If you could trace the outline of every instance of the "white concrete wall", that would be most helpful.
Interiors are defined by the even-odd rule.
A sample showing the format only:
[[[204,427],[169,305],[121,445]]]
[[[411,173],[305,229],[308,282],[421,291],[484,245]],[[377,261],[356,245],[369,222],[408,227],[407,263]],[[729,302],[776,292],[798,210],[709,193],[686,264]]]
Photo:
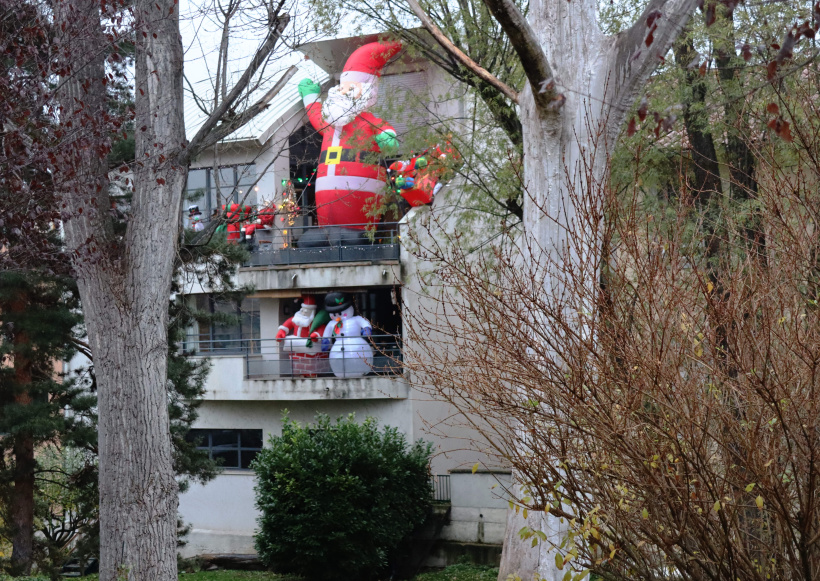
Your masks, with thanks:
[[[279,299],[273,298],[259,298],[260,327],[260,338],[265,339],[274,339],[282,322],[279,321]]]
[[[433,473],[439,474],[459,469],[471,468],[477,461],[482,468],[506,469],[487,453],[491,448],[473,424],[481,424],[478,418],[464,419],[455,407],[445,401],[433,385],[428,384],[423,370],[425,343],[410,341],[405,328],[405,362],[412,370],[405,375],[411,384],[410,398],[413,402],[414,429],[417,434],[433,442],[437,453],[432,462]],[[407,227],[422,244],[427,245],[431,239],[441,236],[443,228],[453,232],[458,224],[458,213],[450,211],[451,203],[450,196],[456,196],[458,192],[446,187],[430,207],[415,208],[406,217]],[[433,272],[436,265],[416,259],[407,246],[403,246],[401,260],[403,268],[404,285],[402,294],[403,310],[410,313],[425,313],[425,318],[438,311],[438,294],[432,294],[422,285],[422,274]],[[442,286],[433,291],[442,294],[448,300],[455,298],[455,294],[447,292]],[[427,220],[431,214],[436,214],[441,223],[429,225]],[[447,341],[436,342],[436,348],[446,349]],[[464,329],[464,337],[470,337],[470,329]],[[464,322],[451,321],[456,326]]]
[[[255,507],[254,485],[255,481],[253,474],[247,471],[231,470],[223,473],[207,484],[192,484],[188,490],[180,496],[179,512],[184,522],[193,526],[185,540],[187,544],[179,551],[185,558],[206,553],[232,553],[245,554],[254,553],[253,539],[258,513]]]
[[[452,502],[451,506],[450,521],[442,530],[440,538],[446,540],[474,543],[499,544],[503,543],[508,505],[506,490],[510,482],[510,474],[506,472],[493,473],[482,471],[474,473],[466,470],[451,473],[450,480]]]
[[[391,286],[401,284],[400,266],[393,262],[382,264],[358,263],[342,263],[314,266],[287,266],[242,268],[237,275],[239,284],[250,284],[259,292],[284,289],[292,290],[292,296],[299,296],[299,290],[320,290],[325,291],[344,288],[360,288],[380,286]]]
[[[205,485],[194,484],[180,496],[179,512],[184,523],[192,526],[187,540],[188,544],[179,551],[185,557],[208,553],[254,553],[253,540],[258,512],[255,507],[254,477],[251,471],[227,470]],[[278,402],[261,401],[245,402],[205,402],[200,409],[200,416],[194,427],[209,429],[262,429],[265,443],[273,435],[281,434],[283,411],[288,410],[291,419],[306,423],[313,421],[317,413],[325,413],[334,419],[354,412],[359,422],[370,416],[378,418],[380,425],[389,425],[397,428],[413,441],[413,428],[410,402],[403,400],[357,400],[336,400],[332,401],[300,401]]]

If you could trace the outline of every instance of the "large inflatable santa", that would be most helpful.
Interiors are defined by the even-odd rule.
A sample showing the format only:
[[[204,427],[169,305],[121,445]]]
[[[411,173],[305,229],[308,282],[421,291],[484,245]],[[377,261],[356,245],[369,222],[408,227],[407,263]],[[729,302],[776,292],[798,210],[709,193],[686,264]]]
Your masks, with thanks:
[[[377,198],[385,192],[387,179],[386,168],[375,163],[374,157],[380,153],[398,148],[397,134],[391,125],[366,110],[376,104],[378,93],[378,81],[385,64],[401,50],[402,44],[395,42],[373,42],[360,47],[351,54],[341,74],[340,85],[331,89],[323,105],[319,102],[320,86],[308,78],[299,83],[299,92],[305,105],[310,122],[323,137],[315,186],[318,221],[320,226],[336,226],[363,231],[373,220],[368,214]]]
[[[276,337],[282,345],[282,351],[290,354],[293,375],[312,376],[327,372],[327,353],[323,353],[320,337],[324,334],[326,324],[329,320],[329,316],[325,310],[317,311],[317,305],[314,295],[303,295],[301,309],[280,326]]]

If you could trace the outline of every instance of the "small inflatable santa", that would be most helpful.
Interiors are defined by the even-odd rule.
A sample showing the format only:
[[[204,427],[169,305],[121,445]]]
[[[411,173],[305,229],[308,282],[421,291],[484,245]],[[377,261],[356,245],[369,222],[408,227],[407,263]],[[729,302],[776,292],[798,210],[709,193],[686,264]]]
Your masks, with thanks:
[[[323,310],[317,312],[317,305],[314,295],[303,295],[300,310],[281,325],[276,337],[282,345],[282,351],[290,354],[294,375],[313,376],[327,371],[327,353],[323,353],[321,342],[317,340],[324,334],[326,323],[330,320],[327,312]]]
[[[378,96],[378,81],[385,64],[401,50],[402,44],[395,42],[373,42],[360,47],[351,54],[341,74],[339,87],[331,88],[323,105],[319,102],[320,86],[308,78],[299,83],[299,92],[305,105],[310,122],[323,137],[315,187],[318,222],[320,226],[341,226],[362,230],[374,219],[367,214],[376,199],[385,192],[387,178],[386,169],[373,161],[374,154],[397,149],[398,142],[394,128],[383,120],[366,111],[375,104]]]
[[[461,162],[461,156],[448,140],[444,145],[437,145],[420,155],[407,160],[394,161],[389,168],[389,173],[394,185],[400,192],[403,198],[413,207],[432,203],[433,198],[443,186],[441,180],[450,178],[453,168]]]

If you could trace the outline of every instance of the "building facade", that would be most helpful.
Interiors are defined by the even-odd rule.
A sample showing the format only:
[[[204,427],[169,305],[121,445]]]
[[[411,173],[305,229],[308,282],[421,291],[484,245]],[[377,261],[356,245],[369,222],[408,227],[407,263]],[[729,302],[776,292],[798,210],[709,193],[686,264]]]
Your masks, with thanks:
[[[236,242],[248,245],[252,258],[237,272],[238,283],[252,285],[255,291],[239,305],[220,301],[197,281],[188,281],[184,299],[200,309],[237,314],[238,323],[190,329],[183,348],[193,357],[207,357],[211,363],[204,403],[192,434],[224,468],[212,482],[192,485],[180,498],[180,514],[191,528],[183,556],[219,553],[252,554],[257,515],[250,462],[271,435],[280,433],[283,413],[300,422],[311,422],[316,414],[370,416],[401,430],[410,441],[421,438],[433,442],[436,450],[431,467],[431,491],[447,510],[442,525],[432,532],[427,565],[445,565],[461,553],[484,554],[490,563],[500,555],[508,504],[503,491],[510,478],[504,470],[485,471],[484,458],[471,433],[445,423],[455,411],[406,378],[401,365],[403,344],[402,310],[412,309],[423,294],[415,258],[402,247],[402,239],[430,207],[389,209],[358,241],[337,240],[320,247],[299,245],[303,236],[316,228],[314,189],[320,139],[309,123],[293,85],[291,102],[260,136],[222,143],[215,155],[203,155],[191,169],[187,198],[206,219],[227,204],[276,208],[276,216]],[[446,75],[424,60],[403,57],[386,69],[380,83],[377,113],[392,123],[403,143],[411,143],[414,130],[432,126],[437,118],[460,115],[463,101],[449,96],[453,90]],[[371,324],[371,332],[355,342],[364,344],[366,369],[359,368],[350,332],[329,352],[300,353],[280,337],[306,301],[316,303],[319,311],[329,293],[338,293],[355,303],[355,312]],[[359,37],[314,43],[300,48],[327,75],[317,80],[326,88],[336,82],[349,54],[372,38]],[[339,356],[337,345],[342,345],[348,354]]]

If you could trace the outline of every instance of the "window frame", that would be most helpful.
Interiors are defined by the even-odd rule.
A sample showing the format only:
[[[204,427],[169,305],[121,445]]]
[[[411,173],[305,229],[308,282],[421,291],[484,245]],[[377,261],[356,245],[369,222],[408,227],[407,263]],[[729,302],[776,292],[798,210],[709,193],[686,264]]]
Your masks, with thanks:
[[[205,185],[204,190],[205,208],[199,208],[205,219],[210,219],[214,210],[220,208],[219,199],[220,192],[216,192],[216,181],[213,176],[214,168],[221,173],[231,169],[232,181],[231,185],[219,183],[221,192],[231,187],[231,191],[225,203],[239,203],[239,190],[240,186],[252,187],[259,177],[256,172],[256,162],[247,163],[229,164],[216,167],[211,166],[203,167],[193,167],[188,170],[189,174],[194,171],[205,171]],[[186,184],[185,197],[188,202],[194,202],[190,197],[193,193],[203,190],[203,188],[189,189]],[[249,176],[253,176],[250,182],[244,183]],[[249,168],[253,168],[253,172],[248,172]]]
[[[261,337],[261,306],[258,298],[244,297],[240,303],[231,300],[220,301],[211,293],[204,294],[190,295],[195,297],[193,307],[200,310],[203,306],[200,302],[202,296],[207,304],[207,311],[212,315],[216,313],[218,307],[234,307],[221,312],[228,312],[237,317],[237,322],[224,330],[237,331],[233,333],[218,333],[229,337],[217,338],[219,324],[212,321],[203,329],[201,324],[197,324],[198,333],[192,336],[199,347],[199,351],[218,352],[218,351],[227,352],[232,348],[213,349],[218,342],[236,342],[236,349],[243,350],[246,343],[252,350],[257,348]],[[243,308],[247,300],[249,307],[255,306],[255,308]],[[202,349],[203,342],[210,346],[206,349]]]
[[[232,465],[220,464],[219,468],[226,470],[252,471],[251,467],[243,468],[242,452],[253,452],[257,453],[261,452],[264,446],[264,433],[263,429],[249,428],[236,429],[230,428],[191,428],[186,436],[186,440],[193,443],[199,438],[206,437],[200,442],[196,443],[197,450],[207,450],[209,459],[214,460],[214,452],[235,452],[237,459],[237,465]],[[224,445],[216,446],[213,445],[213,437],[215,432],[235,432],[235,440],[236,446],[228,447]],[[242,445],[242,431],[253,431],[259,433],[259,441],[263,444],[259,447]]]

